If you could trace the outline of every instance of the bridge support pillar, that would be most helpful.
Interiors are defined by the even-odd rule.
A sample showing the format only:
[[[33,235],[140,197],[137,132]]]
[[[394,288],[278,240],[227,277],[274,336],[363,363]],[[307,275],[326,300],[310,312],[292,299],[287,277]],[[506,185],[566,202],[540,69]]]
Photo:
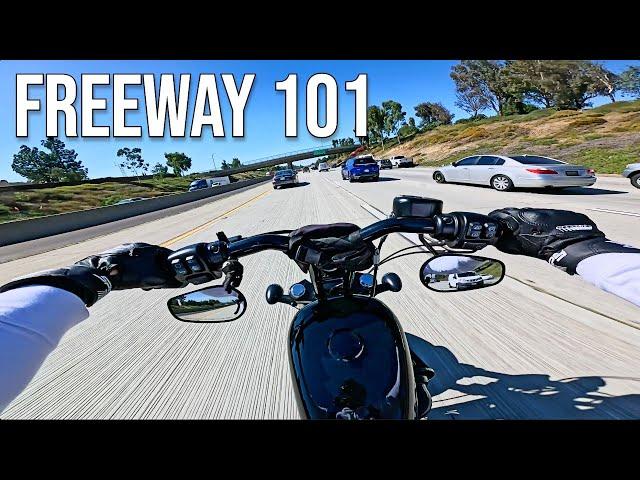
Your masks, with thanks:
[[[287,165],[288,169],[294,170],[292,169],[294,168],[292,162],[288,162]]]

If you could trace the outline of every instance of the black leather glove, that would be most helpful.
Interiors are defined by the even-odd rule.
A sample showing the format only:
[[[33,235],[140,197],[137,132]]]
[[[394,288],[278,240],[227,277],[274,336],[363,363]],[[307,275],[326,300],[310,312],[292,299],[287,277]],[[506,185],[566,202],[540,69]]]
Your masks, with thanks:
[[[584,214],[564,210],[525,208],[506,208],[493,211],[488,215],[503,224],[503,234],[495,246],[505,253],[525,255],[545,260],[570,274],[575,274],[578,263],[588,257],[602,253],[627,252],[639,253],[638,249],[608,241],[592,220]]]
[[[145,290],[160,288],[177,288],[186,285],[175,279],[175,275],[168,267],[167,257],[174,252],[166,248],[143,243],[133,243],[131,244],[124,244],[96,255],[88,257],[76,263],[75,265],[84,265],[94,268],[107,275],[112,285],[114,290],[137,288]]]
[[[119,246],[97,255],[88,257],[68,267],[38,272],[20,278],[0,287],[0,292],[29,285],[46,285],[61,288],[77,295],[87,306],[91,306],[113,289],[117,290],[133,288],[141,288],[147,290],[155,288],[175,288],[184,286],[184,284],[176,280],[173,273],[168,269],[166,260],[171,251],[165,248],[142,243],[134,243]]]

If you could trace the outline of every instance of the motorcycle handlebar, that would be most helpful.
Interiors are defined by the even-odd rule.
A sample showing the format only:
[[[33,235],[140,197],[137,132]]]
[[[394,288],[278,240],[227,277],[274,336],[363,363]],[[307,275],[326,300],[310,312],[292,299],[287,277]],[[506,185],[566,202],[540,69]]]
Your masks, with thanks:
[[[407,233],[427,234],[436,239],[445,241],[449,247],[477,250],[496,242],[500,236],[500,226],[496,221],[484,215],[468,212],[455,212],[426,218],[416,217],[393,217],[376,222],[351,234],[348,239],[354,243],[372,241],[389,234],[402,232]],[[230,258],[238,258],[267,250],[276,250],[287,252],[289,248],[289,236],[268,233],[230,241],[220,240],[216,242],[192,245],[179,250],[169,256],[169,262],[178,279],[192,283],[203,283],[212,279],[220,278],[222,265]]]

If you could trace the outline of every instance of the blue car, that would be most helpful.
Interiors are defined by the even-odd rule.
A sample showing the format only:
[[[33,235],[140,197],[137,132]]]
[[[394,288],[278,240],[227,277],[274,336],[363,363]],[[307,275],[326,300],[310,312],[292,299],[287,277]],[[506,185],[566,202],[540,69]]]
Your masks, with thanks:
[[[364,155],[357,157],[348,159],[342,166],[342,179],[352,182],[358,180],[371,180],[378,181],[379,177],[379,167],[372,155]]]

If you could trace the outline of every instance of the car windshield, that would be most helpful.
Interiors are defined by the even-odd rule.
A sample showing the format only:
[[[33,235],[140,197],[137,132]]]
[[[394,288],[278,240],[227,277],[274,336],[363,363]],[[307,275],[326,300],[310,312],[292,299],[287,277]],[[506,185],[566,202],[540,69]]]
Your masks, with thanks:
[[[375,162],[375,160],[371,157],[367,158],[359,158],[354,160],[354,165],[363,165],[374,164]]]
[[[471,277],[476,276],[478,275],[474,272],[466,272],[458,274],[458,277]]]
[[[191,187],[195,187],[199,186],[206,185],[206,181],[204,180],[194,180],[190,185]]]
[[[292,175],[295,173],[291,170],[281,170],[276,173],[276,176],[281,176]]]
[[[512,159],[522,164],[531,165],[559,165],[564,164],[564,162],[544,157],[538,156],[534,156],[524,155],[522,156],[511,156]]]

